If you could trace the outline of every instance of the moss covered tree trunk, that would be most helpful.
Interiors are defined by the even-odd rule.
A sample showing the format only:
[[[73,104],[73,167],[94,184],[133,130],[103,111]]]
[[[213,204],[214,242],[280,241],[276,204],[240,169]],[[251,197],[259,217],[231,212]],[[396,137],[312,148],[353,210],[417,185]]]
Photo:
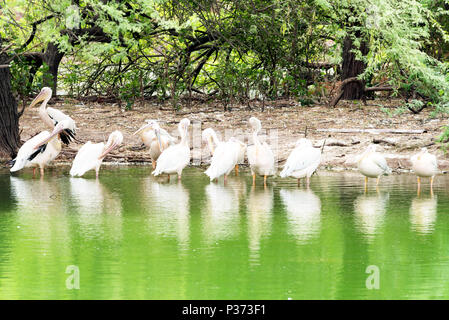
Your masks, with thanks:
[[[11,89],[11,74],[8,67],[0,67],[0,157],[9,157],[14,158],[18,149],[20,143],[18,114],[17,109],[17,103]],[[6,64],[10,57],[5,53],[1,53],[0,56],[0,65]],[[0,37],[0,52],[2,47],[2,40]]]

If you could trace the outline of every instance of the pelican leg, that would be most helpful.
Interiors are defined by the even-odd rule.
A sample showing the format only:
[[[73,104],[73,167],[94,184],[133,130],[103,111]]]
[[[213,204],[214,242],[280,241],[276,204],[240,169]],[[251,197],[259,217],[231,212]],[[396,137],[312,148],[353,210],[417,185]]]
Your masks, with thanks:
[[[94,171],[96,171],[96,179],[100,178],[99,177],[99,168],[98,168]]]
[[[264,175],[264,186],[266,187],[267,186],[266,181],[267,183],[267,177],[268,176]]]
[[[430,185],[431,189],[433,189],[434,179],[433,175],[430,180]]]
[[[235,166],[235,175],[238,176],[239,174],[239,166],[237,163]]]
[[[181,181],[181,176],[183,175],[179,174],[178,175],[178,181]]]
[[[36,169],[36,167],[34,167],[33,170],[33,179],[35,177]]]
[[[365,192],[367,192],[368,182],[368,177],[365,177],[365,182],[364,186]]]
[[[308,189],[310,186],[310,177],[307,176],[306,179],[306,183]]]
[[[227,180],[227,176],[225,173],[224,178],[224,184],[226,184]]]
[[[156,161],[152,161],[152,165],[153,171],[156,167]]]
[[[297,182],[298,187],[300,187],[300,183],[301,179],[299,178],[298,177]]]
[[[44,175],[44,168],[42,167],[40,167],[40,176],[43,177]]]
[[[254,172],[252,176],[253,178],[253,187],[255,185],[256,179],[256,175]]]
[[[378,177],[376,181],[376,186],[378,186],[380,181],[380,177]]]
[[[168,174],[168,182],[170,182],[170,174]]]

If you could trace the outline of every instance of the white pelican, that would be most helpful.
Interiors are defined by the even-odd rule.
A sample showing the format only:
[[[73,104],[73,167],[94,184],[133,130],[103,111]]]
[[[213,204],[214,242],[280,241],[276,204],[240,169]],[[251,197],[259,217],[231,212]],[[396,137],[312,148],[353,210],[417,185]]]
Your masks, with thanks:
[[[388,175],[392,172],[387,163],[383,155],[376,152],[376,145],[370,145],[366,150],[359,158],[357,162],[359,171],[365,176],[365,191],[367,187],[368,178],[377,178],[376,186],[377,184],[378,186],[381,175]]]
[[[24,143],[21,148],[20,148],[16,157],[12,162],[13,166],[9,171],[14,172],[20,170],[25,167],[33,167],[33,175],[34,175],[36,167],[39,167],[41,176],[44,176],[44,167],[58,156],[61,150],[61,143],[60,136],[62,132],[71,126],[71,121],[67,119],[59,121],[52,132],[44,131],[33,137]]]
[[[120,131],[116,130],[110,134],[107,142],[105,145],[103,142],[99,143],[93,143],[89,141],[82,146],[79,150],[73,162],[70,172],[70,176],[80,176],[84,175],[87,171],[95,169],[97,179],[99,175],[99,170],[105,156],[114,149],[118,147],[122,143],[123,139],[123,135]]]
[[[64,120],[68,123],[66,127],[60,134],[60,137],[62,142],[67,145],[71,142],[74,137],[76,133],[76,125],[73,119],[59,110],[50,107],[46,107],[48,102],[52,96],[52,91],[49,87],[44,87],[35,99],[31,102],[30,107],[32,107],[38,103],[42,101],[42,103],[39,109],[39,116],[48,127],[53,129],[55,125]]]
[[[266,187],[266,182],[267,176],[274,175],[275,173],[275,163],[274,155],[271,149],[266,142],[260,142],[258,138],[258,133],[261,129],[261,124],[260,120],[252,116],[249,120],[250,125],[253,129],[253,139],[254,145],[248,147],[247,152],[248,157],[248,161],[250,165],[251,171],[253,178],[253,185],[255,184],[256,174],[264,176],[264,184]]]
[[[157,160],[164,149],[171,145],[175,143],[175,139],[165,130],[160,127],[156,120],[146,120],[147,123],[134,133],[134,135],[138,134],[145,146],[149,147],[149,151],[152,162],[153,169],[156,169]]]
[[[418,184],[418,189],[420,189],[421,182],[421,178],[430,178],[431,190],[433,187],[434,177],[439,173],[437,160],[436,156],[428,152],[427,148],[421,148],[421,152],[411,157],[412,166],[412,170],[414,171],[417,176]]]
[[[290,176],[298,179],[298,187],[300,183],[300,179],[306,177],[307,187],[309,186],[310,182],[310,178],[315,171],[318,167],[321,161],[321,150],[318,148],[314,148],[310,140],[304,138],[300,138],[296,143],[295,147],[290,154],[285,164],[280,176],[284,178]]]
[[[209,150],[212,156],[214,155],[215,150],[222,141],[220,141],[215,132],[212,128],[208,128],[203,131],[202,135],[203,141],[204,139],[207,143],[209,148]],[[234,165],[235,171],[235,175],[238,176],[239,164],[244,163],[244,158],[247,146],[246,144],[237,139],[233,137],[230,140],[239,144],[238,151],[238,155],[236,164]],[[227,175],[229,174],[228,172]]]
[[[190,120],[186,118],[183,118],[178,125],[178,130],[180,134],[181,138],[180,143],[175,145],[170,146],[162,152],[158,159],[157,163],[156,168],[152,173],[155,177],[163,173],[167,173],[170,180],[170,174],[177,173],[179,181],[181,178],[182,172],[185,167],[189,164],[190,160],[190,149],[188,139],[188,129],[190,124]]]
[[[202,139],[207,142],[209,150],[212,156],[214,155],[215,149],[221,142],[217,136],[215,131],[211,128],[206,128],[208,129],[203,130],[202,135]]]
[[[238,162],[241,151],[243,143],[232,137],[226,142],[219,141],[213,129],[208,128],[203,131],[203,139],[207,141],[212,154],[213,154],[209,168],[204,173],[209,176],[211,182],[223,175],[224,177],[224,181],[226,184],[227,175],[234,169]],[[212,139],[215,143],[216,147],[214,149]]]

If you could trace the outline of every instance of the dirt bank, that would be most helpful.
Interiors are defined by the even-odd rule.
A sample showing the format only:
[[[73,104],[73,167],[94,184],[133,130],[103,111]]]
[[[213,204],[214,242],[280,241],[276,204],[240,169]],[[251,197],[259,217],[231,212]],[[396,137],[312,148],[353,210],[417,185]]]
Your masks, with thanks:
[[[222,135],[229,130],[241,130],[239,136],[251,144],[251,137],[248,141],[249,131],[247,121],[251,116],[257,116],[262,122],[263,128],[267,130],[264,138],[271,137],[277,140],[277,156],[279,164],[282,165],[297,139],[306,135],[319,147],[326,140],[321,168],[336,170],[351,169],[355,167],[354,157],[371,143],[378,143],[378,150],[386,154],[388,162],[396,172],[407,171],[410,166],[409,157],[424,146],[437,155],[442,170],[449,170],[449,157],[444,154],[436,140],[440,134],[443,126],[449,124],[448,115],[441,115],[431,118],[431,110],[425,110],[416,116],[408,111],[398,115],[392,115],[402,100],[381,100],[369,101],[366,106],[361,103],[341,102],[338,107],[332,109],[325,105],[319,105],[303,107],[297,102],[292,100],[266,104],[264,112],[257,103],[250,104],[251,110],[245,105],[231,107],[232,111],[223,111],[222,105],[214,102],[197,104],[189,109],[184,108],[176,112],[171,106],[152,102],[136,103],[131,110],[124,110],[116,104],[84,102],[59,98],[52,106],[70,115],[76,122],[78,129],[77,137],[79,141],[65,148],[54,164],[70,163],[82,143],[88,141],[99,142],[107,139],[109,133],[116,129],[121,130],[125,137],[123,146],[107,157],[105,161],[124,163],[144,163],[149,161],[148,152],[142,148],[138,137],[132,134],[143,124],[145,119],[158,119],[162,127],[172,133],[176,133],[177,122],[184,117],[189,118],[195,126],[192,132],[194,139],[199,139],[201,129],[212,127]],[[41,131],[46,129],[38,117],[37,108],[28,108],[20,120],[21,137],[24,141]],[[204,144],[202,150],[194,149],[195,164],[207,163],[210,158]],[[379,132],[363,131],[363,129],[388,129]],[[405,133],[395,133],[394,130],[404,130]],[[349,132],[355,129],[361,132]],[[412,130],[424,131],[419,133]]]

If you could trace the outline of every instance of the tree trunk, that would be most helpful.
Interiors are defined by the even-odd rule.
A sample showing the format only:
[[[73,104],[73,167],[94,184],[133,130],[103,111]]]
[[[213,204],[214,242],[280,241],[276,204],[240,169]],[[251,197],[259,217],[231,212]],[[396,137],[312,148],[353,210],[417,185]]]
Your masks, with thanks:
[[[58,71],[59,65],[64,55],[54,43],[49,43],[43,57],[44,62],[46,63],[49,69],[47,74],[44,75],[44,86],[51,87],[53,91],[53,95],[56,95],[58,75]]]
[[[0,156],[10,156],[11,158],[15,158],[17,149],[18,149],[20,142],[18,116],[17,107],[17,103],[11,89],[11,74],[9,68],[5,67],[6,68],[0,68]],[[6,53],[2,53],[0,56],[0,65],[4,64],[10,59]],[[2,45],[2,40],[0,37],[0,52]]]
[[[352,40],[348,34],[344,40],[342,58],[343,56],[342,69],[342,80],[345,80],[349,78],[356,77],[363,73],[366,67],[365,63],[359,60],[356,60],[356,55],[351,51],[354,49],[359,49],[364,56],[369,52],[368,45],[365,41],[361,41],[360,49],[355,47]],[[354,100],[361,99],[363,95],[365,85],[363,81],[359,82],[355,82],[349,83],[345,86],[343,94],[342,99],[349,100]],[[356,33],[357,38],[361,36]]]

